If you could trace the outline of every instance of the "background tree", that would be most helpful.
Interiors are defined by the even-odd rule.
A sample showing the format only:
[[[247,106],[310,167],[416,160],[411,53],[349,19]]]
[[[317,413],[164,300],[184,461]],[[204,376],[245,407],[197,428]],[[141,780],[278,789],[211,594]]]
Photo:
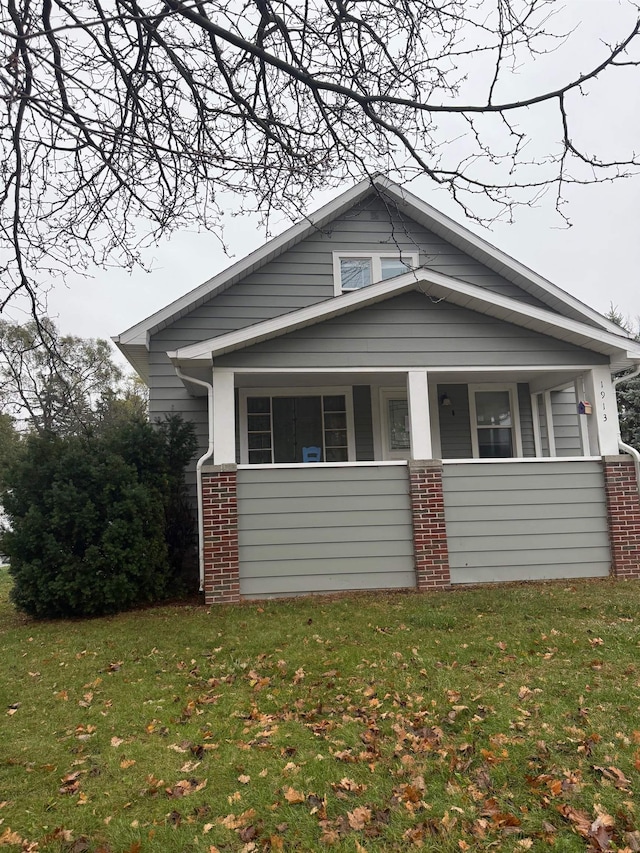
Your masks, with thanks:
[[[619,385],[616,391],[618,409],[620,422],[621,436],[623,441],[640,451],[640,377]],[[611,321],[620,326],[625,333],[636,340],[640,341],[640,324],[636,318],[635,324],[615,306],[611,305],[610,309],[606,316]]]
[[[0,319],[0,410],[11,415],[30,429],[40,433],[71,434],[87,429],[97,418],[96,408],[101,400],[111,397],[113,404],[119,382],[124,374],[113,361],[110,345],[106,340],[85,339],[71,335],[61,335],[52,321],[44,319],[14,326]]]
[[[13,420],[10,415],[0,413],[0,489],[2,488],[6,477],[6,472],[10,461],[16,457],[20,449],[20,435],[16,429]]]
[[[634,0],[623,0],[626,24],[612,44],[600,43],[590,61],[583,54],[565,73],[540,74],[545,55],[561,51],[573,36],[556,25],[557,0],[416,0],[412,2],[373,0],[120,0],[106,6],[99,0],[8,0],[0,5],[0,277],[0,309],[20,293],[35,313],[40,306],[39,280],[91,262],[137,263],[140,241],[194,222],[219,234],[228,190],[235,194],[236,210],[257,210],[267,219],[274,210],[297,215],[313,192],[382,170],[400,181],[423,174],[448,190],[470,215],[488,219],[518,203],[530,203],[547,187],[554,187],[559,211],[567,184],[608,180],[629,174],[639,163],[634,152],[597,152],[576,126],[574,110],[602,76],[614,74],[619,88],[637,89],[640,11]],[[593,125],[605,122],[600,109],[593,111]],[[536,146],[543,126],[548,139],[541,149]],[[521,82],[516,97],[512,80],[517,72]]]

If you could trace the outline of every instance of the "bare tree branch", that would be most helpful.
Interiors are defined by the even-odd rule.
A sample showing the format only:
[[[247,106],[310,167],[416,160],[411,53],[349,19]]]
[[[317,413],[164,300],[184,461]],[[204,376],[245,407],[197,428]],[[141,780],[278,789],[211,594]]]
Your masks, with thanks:
[[[532,64],[566,49],[575,33],[559,27],[555,0],[195,0],[9,0],[0,12],[0,313],[22,297],[35,317],[43,310],[47,288],[56,276],[97,263],[137,264],[144,244],[190,223],[209,229],[220,238],[229,193],[239,211],[259,211],[267,228],[272,213],[300,214],[314,191],[384,171],[400,182],[423,174],[447,190],[468,214],[483,222],[536,199],[545,188],[554,188],[560,215],[567,186],[616,179],[636,172],[640,159],[634,151],[610,154],[578,134],[575,111],[603,77],[613,74],[628,85],[640,61],[640,9],[636,0],[622,0],[626,30],[610,45],[601,43],[590,64],[535,90]],[[541,149],[531,134],[531,117],[541,109],[546,124],[555,121],[554,142]],[[525,73],[527,90],[520,99],[513,96],[513,74]]]

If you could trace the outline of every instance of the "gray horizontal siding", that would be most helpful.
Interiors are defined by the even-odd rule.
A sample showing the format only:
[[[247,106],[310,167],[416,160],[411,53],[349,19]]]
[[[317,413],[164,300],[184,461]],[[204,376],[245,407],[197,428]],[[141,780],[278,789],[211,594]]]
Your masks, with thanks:
[[[238,494],[240,581],[242,595],[248,598],[344,590],[413,587],[415,582],[407,469],[403,466],[242,469],[238,471]]]
[[[445,510],[452,584],[515,580],[606,576],[610,571],[610,556],[603,476],[599,462],[582,462],[467,464],[445,466],[443,479]]]
[[[359,367],[460,366],[467,367],[540,364],[549,365],[606,363],[607,358],[556,339],[444,302],[433,303],[418,292],[410,292],[304,329],[297,330],[285,335],[221,357],[218,364],[231,367]]]
[[[441,458],[446,459],[469,458],[473,456],[471,439],[469,401],[468,385],[464,384],[448,384],[437,386],[438,401],[445,393],[449,398],[451,406],[439,406],[438,411],[441,447]]]
[[[574,389],[567,390],[551,393],[551,402],[556,452],[556,456],[577,456],[582,455],[579,421],[579,416],[577,412],[577,403]]]

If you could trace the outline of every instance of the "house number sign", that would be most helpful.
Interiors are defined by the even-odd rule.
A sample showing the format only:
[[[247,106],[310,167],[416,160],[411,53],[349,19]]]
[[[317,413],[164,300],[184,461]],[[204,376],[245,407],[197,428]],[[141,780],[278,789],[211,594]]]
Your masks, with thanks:
[[[602,380],[600,383],[600,390],[601,408],[603,421],[606,422],[608,421],[607,406],[607,395],[604,383]]]

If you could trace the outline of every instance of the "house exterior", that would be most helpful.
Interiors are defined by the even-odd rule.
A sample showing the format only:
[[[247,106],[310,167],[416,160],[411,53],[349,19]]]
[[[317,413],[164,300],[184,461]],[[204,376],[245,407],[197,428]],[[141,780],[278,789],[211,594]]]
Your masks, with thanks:
[[[517,580],[606,576],[640,578],[640,503],[638,491],[638,455],[620,443],[613,374],[640,369],[640,346],[602,316],[384,177],[357,185],[242,260],[113,340],[149,385],[152,417],[176,410],[196,425],[202,452],[190,475],[199,506],[200,579],[207,603],[340,590],[409,588],[434,589],[460,584]]]

